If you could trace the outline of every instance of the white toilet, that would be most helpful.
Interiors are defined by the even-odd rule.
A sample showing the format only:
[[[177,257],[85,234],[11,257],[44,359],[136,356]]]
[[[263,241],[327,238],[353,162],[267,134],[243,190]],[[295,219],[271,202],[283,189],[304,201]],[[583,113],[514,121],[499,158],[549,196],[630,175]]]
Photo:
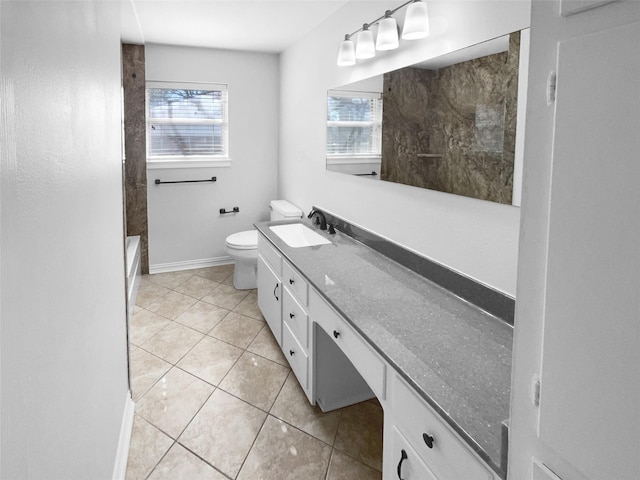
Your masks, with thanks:
[[[235,261],[235,266],[233,280],[234,287],[239,290],[246,289],[253,289],[257,287],[257,254],[258,234],[257,230],[237,232],[227,237],[225,243],[225,247],[226,253]],[[271,200],[270,205],[271,214],[270,217],[271,221],[302,218],[303,212],[297,207],[285,200]]]

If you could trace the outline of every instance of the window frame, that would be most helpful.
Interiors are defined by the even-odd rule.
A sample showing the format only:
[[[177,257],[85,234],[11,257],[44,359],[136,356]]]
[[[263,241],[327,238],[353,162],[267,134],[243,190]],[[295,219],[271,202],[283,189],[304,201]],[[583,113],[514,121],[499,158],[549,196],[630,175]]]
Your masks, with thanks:
[[[146,130],[145,134],[146,148],[146,161],[148,169],[221,167],[231,167],[231,159],[229,155],[229,112],[228,89],[227,84],[215,83],[158,81],[148,80],[145,86],[145,112]],[[171,123],[160,119],[151,119],[149,115],[150,104],[149,99],[149,89],[201,90],[223,92],[224,97],[223,106],[223,120],[214,122],[222,125],[223,134],[222,139],[223,153],[218,155],[151,155],[150,141],[151,143],[150,127],[151,123]],[[197,121],[187,123],[195,125],[199,123],[210,124],[210,121],[195,120]]]

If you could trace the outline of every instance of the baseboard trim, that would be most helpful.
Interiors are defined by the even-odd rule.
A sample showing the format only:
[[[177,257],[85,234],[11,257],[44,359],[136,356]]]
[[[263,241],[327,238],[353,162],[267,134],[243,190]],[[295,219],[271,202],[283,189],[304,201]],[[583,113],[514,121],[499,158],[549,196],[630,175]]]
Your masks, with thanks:
[[[217,257],[213,258],[192,260],[151,265],[149,267],[149,274],[163,273],[186,270],[210,267],[231,264],[233,263],[232,257],[227,256]]]
[[[135,408],[135,404],[132,399],[129,390],[126,396],[117,452],[113,474],[113,480],[125,480],[128,457],[131,437],[134,419]]]

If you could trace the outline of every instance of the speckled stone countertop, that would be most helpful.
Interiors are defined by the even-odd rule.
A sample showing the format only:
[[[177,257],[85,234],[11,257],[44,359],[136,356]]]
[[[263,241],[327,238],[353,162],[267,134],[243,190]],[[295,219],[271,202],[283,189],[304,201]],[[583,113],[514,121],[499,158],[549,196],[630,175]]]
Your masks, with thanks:
[[[501,466],[501,423],[509,417],[509,406],[513,327],[463,300],[427,279],[400,265],[339,231],[334,236],[305,223],[332,242],[328,245],[298,248],[290,247],[268,228],[281,222],[261,222],[255,226],[336,310],[340,312],[373,348],[424,398],[499,475],[504,476]]]

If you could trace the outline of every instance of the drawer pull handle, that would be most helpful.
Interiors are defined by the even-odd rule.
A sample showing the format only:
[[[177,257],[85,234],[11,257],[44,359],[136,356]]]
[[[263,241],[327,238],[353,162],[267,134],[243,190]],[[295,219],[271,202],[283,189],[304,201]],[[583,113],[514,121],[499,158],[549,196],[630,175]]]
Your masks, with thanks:
[[[295,315],[294,313],[290,313],[289,315],[290,319],[292,319],[296,316]]]
[[[291,356],[292,356],[296,353],[292,350],[289,351],[290,355]]]
[[[294,280],[295,279],[289,279],[290,286],[291,285],[293,285],[295,283]]]
[[[334,330],[333,333],[334,338],[338,339],[340,335],[340,332],[336,330]]]
[[[273,294],[276,300],[279,301],[279,297],[276,295],[276,291],[278,288],[279,284],[277,282],[274,288],[273,293]]]
[[[434,437],[427,434],[428,433],[423,433],[423,439],[428,448],[433,449]]]
[[[399,480],[403,480],[401,473],[402,464],[404,460],[408,459],[407,453],[403,448],[401,451],[401,458],[398,464],[397,469],[397,475]]]

